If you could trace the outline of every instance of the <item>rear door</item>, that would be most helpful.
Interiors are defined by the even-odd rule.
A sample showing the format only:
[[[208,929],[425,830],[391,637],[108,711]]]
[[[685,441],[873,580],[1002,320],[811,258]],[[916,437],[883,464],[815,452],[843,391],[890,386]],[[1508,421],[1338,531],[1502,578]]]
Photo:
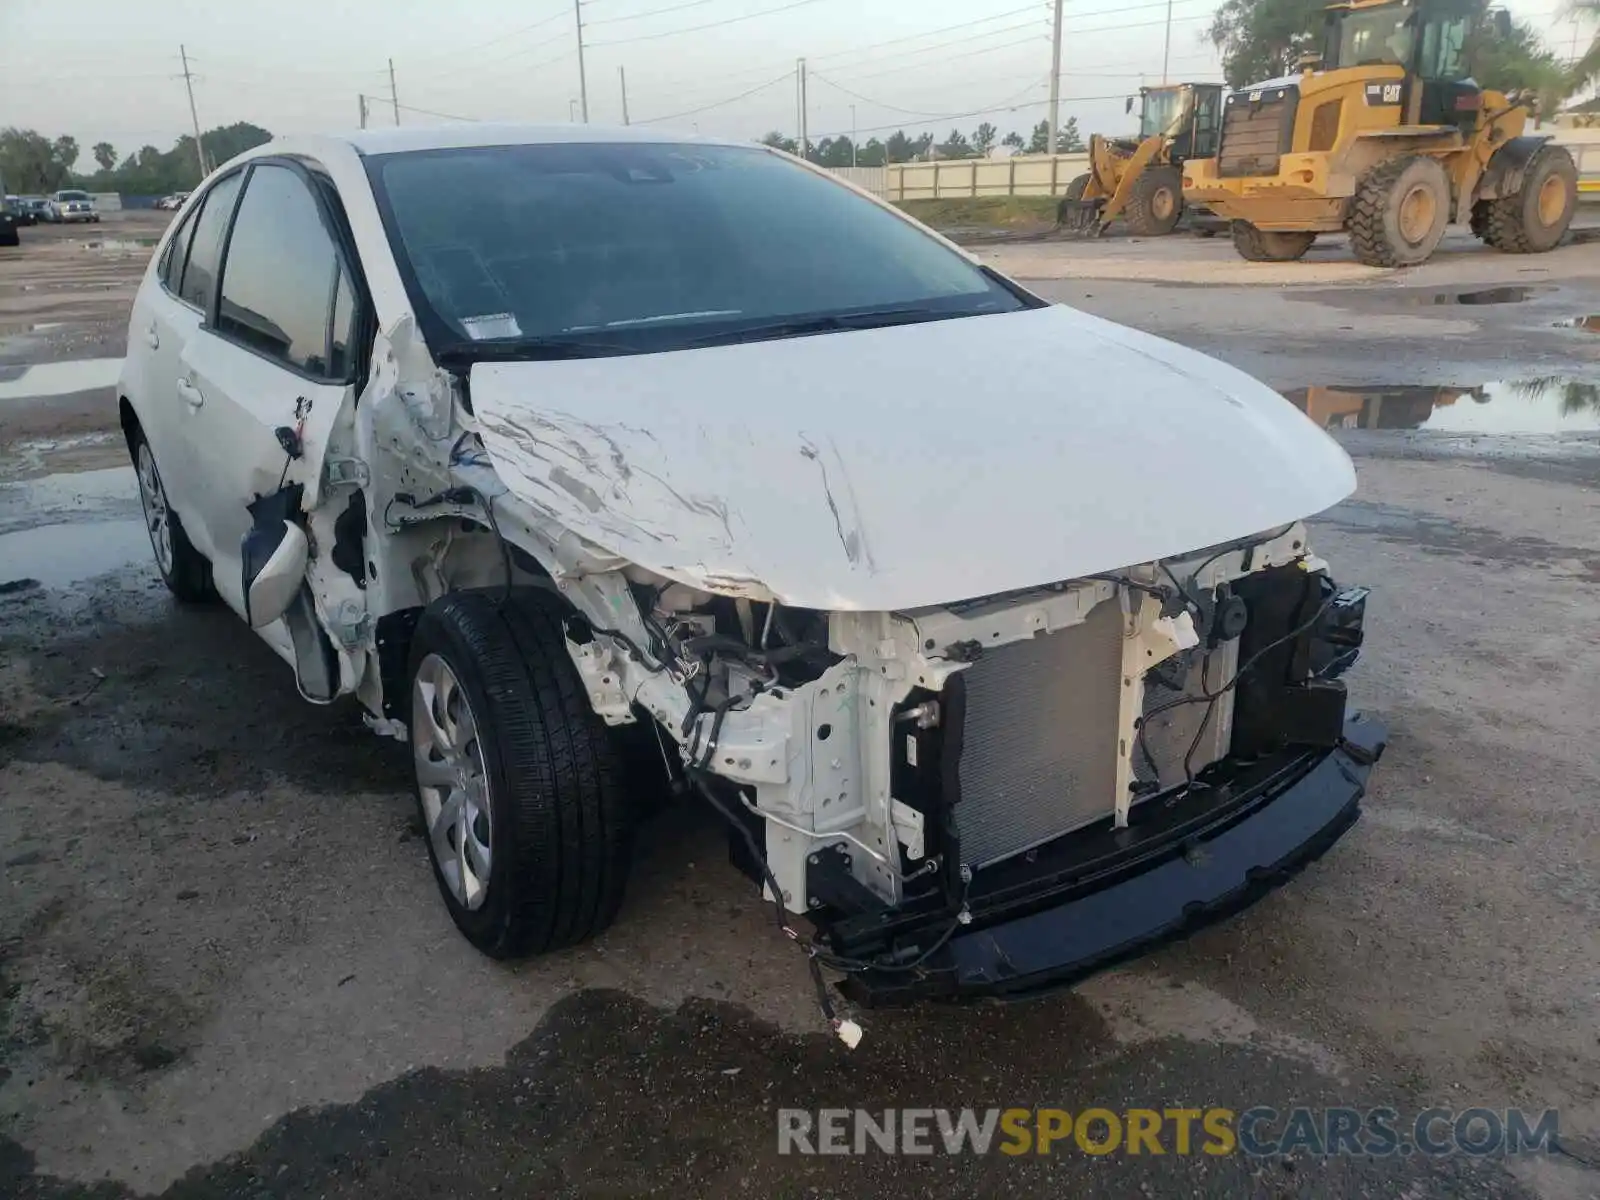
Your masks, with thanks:
[[[178,513],[193,544],[210,559],[213,549],[205,533],[201,501],[203,493],[192,452],[194,410],[180,387],[183,348],[197,334],[211,305],[223,240],[243,178],[241,172],[219,179],[186,214],[164,247],[157,271],[158,286],[141,288],[130,319],[126,390],[135,403],[143,430],[152,447],[168,499]]]
[[[213,319],[183,346],[180,378],[193,419],[190,430],[195,469],[204,493],[202,516],[219,593],[243,615],[242,544],[253,523],[247,506],[258,497],[277,492],[284,482],[303,485],[305,510],[315,507],[328,435],[341,409],[353,400],[356,366],[357,295],[332,210],[318,183],[301,164],[267,159],[251,166],[227,237]],[[300,458],[291,458],[284,441],[300,448]]]

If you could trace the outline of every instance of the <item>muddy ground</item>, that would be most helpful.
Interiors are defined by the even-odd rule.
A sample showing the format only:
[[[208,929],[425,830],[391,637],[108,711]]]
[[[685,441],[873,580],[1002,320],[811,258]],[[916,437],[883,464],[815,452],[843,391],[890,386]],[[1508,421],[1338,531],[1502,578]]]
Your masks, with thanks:
[[[279,661],[226,611],[177,607],[156,581],[100,366],[29,372],[27,366],[114,358],[144,249],[86,244],[153,237],[160,221],[147,215],[88,230],[23,230],[24,247],[0,258],[0,1196],[92,1196],[840,1195],[1593,1196],[1600,1192],[1600,687],[1599,339],[1556,322],[1600,312],[1600,246],[1517,260],[1460,246],[1422,271],[1194,287],[1196,270],[1234,271],[1225,244],[1096,243],[1064,279],[1057,248],[1006,248],[1006,266],[1050,295],[1207,349],[1313,404],[1358,456],[1359,494],[1316,521],[1318,547],[1342,579],[1370,583],[1369,650],[1350,685],[1394,730],[1360,823],[1323,859],[1247,913],[1060,995],[1028,1004],[865,1013],[866,1042],[852,1055],[819,1031],[803,964],[733,869],[715,824],[695,809],[667,811],[644,830],[630,895],[616,927],[592,946],[511,968],[478,958],[452,930],[429,875],[400,754],[365,733],[352,709],[305,706]],[[1560,1109],[1560,1153],[1530,1159],[1245,1157],[793,1158],[776,1154],[778,1107],[1049,1105],[1287,1107],[1290,1103]],[[1512,285],[1537,289],[1496,301],[1437,300]]]

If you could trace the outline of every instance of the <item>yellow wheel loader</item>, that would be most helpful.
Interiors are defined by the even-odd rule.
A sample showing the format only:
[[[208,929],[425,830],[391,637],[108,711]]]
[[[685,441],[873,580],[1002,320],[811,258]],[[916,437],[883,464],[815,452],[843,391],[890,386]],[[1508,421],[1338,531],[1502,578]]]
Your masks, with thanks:
[[[1089,143],[1090,171],[1071,180],[1058,211],[1058,226],[1070,231],[1099,235],[1120,215],[1131,233],[1141,236],[1164,235],[1175,227],[1183,212],[1182,165],[1187,159],[1215,155],[1223,89],[1220,84],[1183,84],[1141,89],[1139,138],[1110,138],[1092,134]]]
[[[1184,164],[1184,195],[1229,220],[1239,255],[1254,262],[1300,259],[1320,233],[1345,230],[1357,260],[1372,266],[1409,266],[1430,258],[1450,221],[1465,223],[1490,247],[1516,253],[1548,251],[1564,236],[1576,206],[1577,169],[1569,153],[1545,136],[1524,134],[1530,111],[1499,92],[1480,88],[1467,74],[1464,47],[1488,16],[1503,37],[1510,28],[1505,12],[1485,13],[1481,0],[1350,0],[1327,8],[1325,52],[1305,62],[1301,74],[1255,84],[1226,96],[1217,154]]]

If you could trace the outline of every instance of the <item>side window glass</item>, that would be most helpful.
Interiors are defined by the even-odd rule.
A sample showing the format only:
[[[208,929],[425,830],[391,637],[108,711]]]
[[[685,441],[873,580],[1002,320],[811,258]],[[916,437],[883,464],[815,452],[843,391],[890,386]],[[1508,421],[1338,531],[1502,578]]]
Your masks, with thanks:
[[[260,352],[310,374],[332,377],[342,374],[342,365],[333,362],[332,343],[341,359],[348,359],[349,332],[339,334],[334,325],[343,278],[332,238],[324,226],[314,198],[301,178],[288,168],[264,164],[253,173],[238,212],[224,270],[217,328]],[[346,313],[353,311],[353,301],[346,301]]]
[[[170,291],[176,292],[188,254],[189,240],[193,231],[195,209],[186,216],[168,243],[164,252],[159,273],[162,284]]]
[[[179,298],[204,310],[208,308],[215,284],[227,224],[242,176],[235,174],[220,181],[212,187],[196,220],[179,291]]]

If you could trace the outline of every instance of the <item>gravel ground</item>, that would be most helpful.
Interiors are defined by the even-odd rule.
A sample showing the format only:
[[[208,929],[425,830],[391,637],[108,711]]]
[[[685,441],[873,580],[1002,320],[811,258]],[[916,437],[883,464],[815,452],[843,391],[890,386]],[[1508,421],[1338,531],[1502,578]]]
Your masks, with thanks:
[[[1416,425],[1341,432],[1358,456],[1359,494],[1315,522],[1318,549],[1341,579],[1370,583],[1369,649],[1350,686],[1394,731],[1361,821],[1324,859],[1246,913],[1060,995],[1021,1006],[940,1007],[866,1014],[866,1042],[852,1055],[819,1031],[803,965],[727,860],[725,839],[699,810],[668,810],[649,825],[620,922],[594,945],[516,967],[483,961],[456,935],[439,903],[413,819],[403,755],[364,732],[353,709],[304,706],[280,662],[227,612],[177,608],[155,580],[106,388],[0,400],[0,1196],[117,1197],[732,1194],[905,1196],[1019,1194],[1592,1197],[1600,1193],[1600,764],[1594,732],[1600,527],[1594,435],[1583,432],[1600,341],[1553,322],[1599,310],[1600,246],[1523,260],[1463,251],[1429,268],[1341,284],[1181,287],[1196,260],[1224,267],[1232,250],[1215,241],[1089,248],[1109,278],[1065,281],[1014,246],[1008,265],[1050,295],[1200,347],[1288,388],[1361,385]],[[1528,1159],[1272,1157],[839,1158],[778,1156],[775,1111],[785,1107],[1291,1105],[1560,1109],[1561,1153]],[[23,251],[0,251],[0,388],[26,365],[117,356],[142,251],[85,244],[152,236],[151,216],[87,231],[25,230]],[[1460,305],[1433,295],[1529,281],[1543,289],[1515,303]],[[1551,397],[1463,388],[1530,377],[1563,381]],[[1436,429],[1473,412],[1496,420],[1490,433]],[[1407,411],[1377,385],[1433,389]]]

